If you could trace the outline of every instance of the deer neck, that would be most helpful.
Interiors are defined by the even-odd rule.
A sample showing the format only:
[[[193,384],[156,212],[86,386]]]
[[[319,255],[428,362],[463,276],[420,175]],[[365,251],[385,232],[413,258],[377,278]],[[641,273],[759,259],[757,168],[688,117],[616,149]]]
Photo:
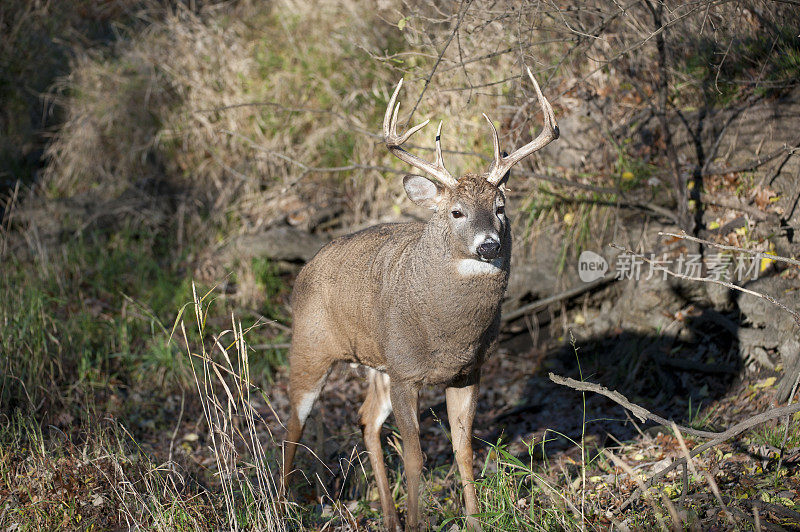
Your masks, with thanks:
[[[414,273],[415,283],[422,281],[417,286],[426,286],[426,294],[415,294],[417,300],[426,299],[430,305],[445,307],[439,310],[449,313],[448,309],[458,309],[451,312],[465,312],[481,314],[485,312],[495,312],[504,294],[508,278],[508,263],[510,259],[510,250],[506,249],[499,259],[491,262],[485,262],[459,254],[454,248],[450,235],[433,220],[424,226],[419,239],[414,245],[411,254],[410,266]],[[505,247],[509,247],[509,242],[503,242]]]

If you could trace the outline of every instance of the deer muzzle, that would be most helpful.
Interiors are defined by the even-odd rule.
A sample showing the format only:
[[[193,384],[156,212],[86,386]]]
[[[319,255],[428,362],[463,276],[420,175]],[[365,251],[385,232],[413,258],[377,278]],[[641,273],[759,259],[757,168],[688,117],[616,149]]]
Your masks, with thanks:
[[[478,246],[476,250],[480,258],[486,261],[491,261],[499,256],[502,244],[493,238],[489,237]]]

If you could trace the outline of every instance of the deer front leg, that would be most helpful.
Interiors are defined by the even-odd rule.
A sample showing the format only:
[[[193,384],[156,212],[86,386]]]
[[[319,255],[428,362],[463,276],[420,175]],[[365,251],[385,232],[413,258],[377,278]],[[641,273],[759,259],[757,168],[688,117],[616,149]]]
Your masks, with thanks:
[[[385,467],[380,438],[381,427],[392,410],[392,405],[390,397],[390,379],[386,374],[370,368],[368,372],[369,387],[366,398],[360,410],[361,420],[365,444],[368,452],[380,497],[386,529],[392,532],[400,531],[399,521],[389,485]]]
[[[448,415],[451,431],[452,442],[456,462],[461,476],[464,496],[467,524],[472,530],[482,530],[479,521],[471,515],[479,513],[477,497],[474,482],[473,470],[472,427],[477,403],[478,385],[478,376],[476,376],[473,383],[463,387],[447,387],[446,392],[446,399]]]
[[[419,494],[420,480],[423,462],[419,438],[418,399],[419,387],[392,380],[390,395],[396,421],[403,443],[403,459],[406,478],[407,492],[407,502],[406,531],[419,531],[420,518],[419,511]]]

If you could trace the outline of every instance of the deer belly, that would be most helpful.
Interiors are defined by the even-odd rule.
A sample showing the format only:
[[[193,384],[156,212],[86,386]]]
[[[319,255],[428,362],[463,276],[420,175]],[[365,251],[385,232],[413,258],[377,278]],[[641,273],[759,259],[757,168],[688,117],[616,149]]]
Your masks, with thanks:
[[[431,368],[426,374],[423,382],[428,385],[447,384],[451,382],[474,372],[479,366],[477,359],[471,363],[459,365],[444,365]]]
[[[354,362],[382,371],[386,369],[386,360],[383,352],[374,337],[358,337],[353,339],[351,354]]]
[[[480,366],[484,358],[484,349],[480,348],[474,348],[463,351],[449,352],[440,352],[434,353],[426,366],[426,371],[424,381],[427,384],[445,384],[471,373]]]

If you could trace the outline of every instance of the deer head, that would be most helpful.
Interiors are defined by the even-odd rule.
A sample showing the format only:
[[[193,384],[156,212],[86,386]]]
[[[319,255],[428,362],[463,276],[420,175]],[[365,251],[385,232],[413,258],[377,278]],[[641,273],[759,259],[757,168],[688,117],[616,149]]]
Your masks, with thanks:
[[[432,164],[406,151],[402,146],[412,135],[428,124],[429,120],[415,126],[402,135],[397,134],[399,104],[395,102],[403,84],[402,79],[398,84],[390,100],[383,121],[384,140],[390,151],[401,160],[426,173],[432,179],[411,175],[404,177],[404,187],[409,198],[418,205],[434,210],[439,223],[447,226],[452,237],[452,244],[457,254],[485,262],[493,261],[501,254],[502,238],[509,224],[505,214],[504,185],[511,167],[559,137],[559,132],[552,108],[542,94],[539,86],[529,68],[527,72],[534,85],[544,116],[544,128],[533,141],[505,156],[501,153],[498,133],[492,121],[484,115],[491,128],[494,154],[494,159],[486,171],[480,174],[466,174],[458,179],[454,178],[444,165],[441,148],[442,121],[438,127],[436,137],[436,158]]]

